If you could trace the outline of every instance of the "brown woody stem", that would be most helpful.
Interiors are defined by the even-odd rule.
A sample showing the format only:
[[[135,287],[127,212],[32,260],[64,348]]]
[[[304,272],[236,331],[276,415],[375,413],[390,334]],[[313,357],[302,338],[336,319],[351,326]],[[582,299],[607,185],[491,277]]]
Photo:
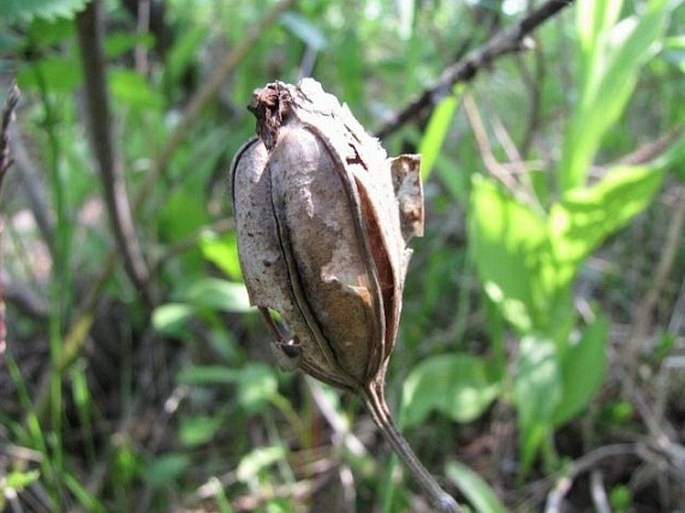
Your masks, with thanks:
[[[423,492],[437,513],[464,513],[454,498],[442,489],[435,479],[422,464],[396,425],[385,400],[383,392],[383,385],[378,383],[372,383],[360,392],[360,396],[375,423],[398,455],[404,462],[414,476]]]

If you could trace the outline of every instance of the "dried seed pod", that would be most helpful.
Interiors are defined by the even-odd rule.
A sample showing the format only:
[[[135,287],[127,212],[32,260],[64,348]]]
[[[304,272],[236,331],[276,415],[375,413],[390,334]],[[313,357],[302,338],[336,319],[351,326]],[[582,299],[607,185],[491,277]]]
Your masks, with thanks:
[[[256,91],[249,109],[256,115],[258,137],[247,142],[238,152],[232,164],[232,194],[241,265],[251,302],[259,307],[272,331],[287,367],[296,366],[316,378],[359,395],[386,436],[416,474],[420,484],[441,512],[459,511],[453,499],[443,492],[415,457],[393,423],[383,396],[385,369],[397,335],[403,289],[409,257],[408,239],[423,232],[423,207],[419,155],[405,155],[390,160],[376,139],[369,136],[349,111],[312,79],[305,79],[296,86],[276,82]],[[279,314],[288,331],[272,318],[271,310]]]

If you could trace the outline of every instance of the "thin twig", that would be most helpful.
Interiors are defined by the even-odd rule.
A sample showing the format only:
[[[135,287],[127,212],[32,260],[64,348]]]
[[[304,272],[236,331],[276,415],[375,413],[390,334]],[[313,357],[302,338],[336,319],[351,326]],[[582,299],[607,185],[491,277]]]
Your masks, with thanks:
[[[627,354],[625,360],[630,371],[634,372],[638,360],[639,346],[643,341],[649,329],[651,316],[672,269],[679,246],[680,239],[685,223],[685,190],[681,186],[677,191],[677,197],[675,206],[671,215],[665,241],[662,247],[660,258],[649,289],[640,304],[633,324],[633,328],[626,349]]]
[[[595,469],[590,473],[591,483],[591,494],[595,508],[598,513],[611,513],[611,508],[604,485],[602,473],[600,470]]]
[[[468,119],[474,134],[484,166],[490,173],[494,177],[498,180],[514,195],[519,195],[519,189],[518,185],[508,172],[503,169],[495,157],[487,133],[487,131],[474,100],[470,94],[466,93],[463,98],[463,105]]]
[[[526,46],[525,41],[526,36],[547,20],[564,8],[572,4],[574,0],[549,0],[513,26],[498,33],[483,45],[470,53],[462,59],[445,69],[437,83],[422,92],[391,119],[382,125],[376,132],[376,136],[382,139],[393,133],[409,121],[417,116],[426,109],[431,108],[451,93],[455,84],[472,80],[480,70],[488,66],[498,57],[523,50]]]
[[[685,132],[685,126],[680,125],[673,128],[667,133],[654,140],[641,145],[633,152],[621,158],[617,163],[623,165],[638,165],[646,163],[656,158],[665,152],[665,150]]]
[[[4,177],[11,166],[13,162],[10,152],[9,142],[10,140],[10,125],[13,119],[15,109],[18,103],[20,94],[18,86],[14,83],[10,86],[2,113],[2,117],[0,127],[0,199],[2,194],[2,188],[4,181]]]
[[[2,283],[4,298],[7,302],[13,304],[21,314],[29,318],[44,320],[49,314],[49,308],[45,299],[40,293],[26,284],[15,279],[0,268],[0,283]]]
[[[490,143],[486,129],[475,102],[469,93],[465,93],[463,97],[463,106],[475,137],[483,163],[492,176],[499,180],[511,193],[514,197],[527,204],[542,209],[537,198],[533,192],[532,187],[524,187],[513,177],[513,173],[523,175],[521,179],[525,182],[527,175],[526,164],[517,157],[518,153],[511,142],[510,152],[515,153],[514,157],[515,161],[508,166],[502,164],[497,161]]]
[[[103,186],[105,203],[107,207],[111,226],[128,275],[148,305],[155,305],[155,294],[152,289],[149,268],[144,258],[141,246],[136,232],[125,183],[123,163],[117,152],[112,131],[112,118],[106,81],[104,49],[104,8],[101,0],[94,0],[76,18],[76,23],[81,56],[84,72],[84,80],[88,119],[89,117],[92,149],[98,165]]]
[[[639,455],[639,448],[638,444],[617,444],[600,447],[572,462],[570,468],[561,476],[556,485],[548,496],[545,513],[557,513],[562,510],[561,506],[563,499],[571,488],[574,480],[580,475],[593,469],[604,459],[619,457],[628,455],[635,456]]]
[[[528,108],[528,112],[525,131],[520,144],[520,151],[523,156],[527,156],[533,143],[533,139],[541,122],[542,86],[545,77],[546,69],[543,53],[537,43],[533,52],[533,72],[529,71],[521,58],[517,59],[519,64],[518,69],[520,73],[529,97]]]
[[[45,196],[45,185],[43,181],[47,174],[45,170],[37,168],[36,164],[30,157],[21,135],[14,126],[10,144],[12,153],[15,161],[16,173],[19,183],[24,189],[28,206],[34,218],[42,239],[48,247],[53,247],[54,237],[54,227],[50,217],[48,205]]]
[[[2,194],[4,179],[8,171],[12,164],[13,160],[10,154],[9,145],[10,134],[9,129],[14,116],[14,111],[19,101],[20,91],[14,82],[10,87],[2,113],[2,118],[0,124],[0,199],[2,198]],[[2,356],[6,347],[6,330],[4,294],[2,281],[0,281],[0,356]],[[0,216],[0,269],[2,266],[2,239],[4,219]]]
[[[345,424],[339,415],[328,401],[324,394],[323,388],[320,382],[305,376],[305,381],[310,391],[312,397],[317,407],[332,429],[335,435],[346,447],[351,453],[358,457],[365,456],[367,452],[363,444],[351,430]]]

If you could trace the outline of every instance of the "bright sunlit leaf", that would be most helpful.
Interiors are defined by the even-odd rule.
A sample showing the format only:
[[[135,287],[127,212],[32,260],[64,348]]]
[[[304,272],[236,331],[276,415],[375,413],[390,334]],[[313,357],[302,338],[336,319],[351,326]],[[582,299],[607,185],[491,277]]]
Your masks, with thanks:
[[[400,423],[406,427],[418,425],[425,421],[431,412],[437,411],[457,422],[469,422],[479,417],[498,395],[500,391],[500,381],[498,376],[493,375],[489,362],[483,358],[461,353],[434,356],[423,361],[412,370],[404,383],[402,395],[402,405],[400,411]]]
[[[602,316],[584,330],[579,340],[571,344],[561,358],[561,376],[563,391],[563,398],[554,413],[553,422],[555,426],[559,426],[571,419],[590,403],[595,396],[603,381],[605,373],[607,360],[605,351],[606,343],[609,333],[609,323],[606,317]],[[580,375],[583,379],[578,379]]]
[[[513,387],[514,395],[514,402],[516,406],[520,428],[522,468],[528,470],[540,445],[552,426],[552,416],[562,400],[563,395],[560,365],[556,347],[552,340],[533,336],[526,336],[521,341],[518,348],[518,355]]]
[[[211,277],[197,280],[191,284],[184,295],[185,299],[193,305],[199,308],[207,308],[220,311],[237,313],[246,312],[251,310],[248,294],[244,284]]]
[[[488,483],[474,471],[465,465],[455,461],[450,461],[446,467],[446,473],[448,478],[456,485],[459,490],[467,499],[477,513],[506,513],[507,510]]]
[[[450,127],[465,87],[461,85],[455,88],[454,94],[449,96],[444,99],[435,107],[419,145],[419,152],[422,156],[422,163],[421,172],[423,180],[427,180],[431,173],[435,163],[438,158],[445,138]]]

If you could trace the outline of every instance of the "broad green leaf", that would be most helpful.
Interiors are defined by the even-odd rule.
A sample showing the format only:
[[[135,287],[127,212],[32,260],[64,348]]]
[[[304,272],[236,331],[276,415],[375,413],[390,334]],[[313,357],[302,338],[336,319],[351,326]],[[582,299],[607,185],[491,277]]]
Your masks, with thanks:
[[[154,90],[148,83],[143,76],[133,70],[119,69],[114,69],[109,72],[108,77],[108,81],[111,93],[114,100],[128,105],[132,107],[155,109],[160,109],[164,104],[164,100],[160,93]]]
[[[227,312],[246,312],[252,309],[250,305],[247,291],[244,284],[225,280],[217,278],[208,277],[194,281],[185,293],[184,296],[187,301],[198,308],[205,308]]]
[[[205,258],[216,265],[220,269],[231,279],[242,280],[242,274],[239,261],[236,236],[234,232],[222,234],[218,234],[209,230],[203,231],[199,240],[199,245],[202,253]]]
[[[257,478],[260,473],[276,462],[285,458],[285,448],[282,446],[272,446],[270,447],[262,447],[255,449],[243,457],[237,467],[236,475],[239,481],[246,483],[252,481]]]
[[[594,323],[586,327],[577,343],[570,343],[561,358],[561,377],[563,392],[563,398],[553,415],[553,422],[555,426],[559,426],[571,419],[590,403],[602,384],[606,368],[606,357],[605,350],[609,332],[609,323],[605,317],[599,317]]]
[[[422,156],[422,163],[421,170],[423,181],[427,180],[440,153],[445,138],[451,124],[462,94],[464,89],[464,85],[460,85],[455,88],[454,94],[442,100],[434,109],[420,143],[419,148],[419,152]]]
[[[224,424],[225,420],[222,416],[218,415],[209,416],[199,415],[192,416],[183,418],[180,425],[179,436],[181,441],[185,446],[194,447],[204,444],[210,441]]]
[[[496,185],[481,177],[474,176],[471,198],[471,217],[469,226],[474,256],[481,282],[485,291],[493,302],[498,305],[506,319],[522,332],[527,332],[540,323],[537,315],[533,289],[536,283],[536,277],[540,272],[540,257],[550,252],[544,220],[528,207],[501,191]]]
[[[29,20],[35,17],[50,19],[57,17],[73,17],[76,12],[79,11],[87,4],[88,0],[0,0],[0,10],[7,19],[12,20]]]
[[[516,371],[515,371],[513,391],[520,429],[522,465],[524,472],[528,470],[541,443],[551,427],[552,416],[562,399],[562,383],[559,359],[555,343],[551,340],[532,336],[525,336],[519,345]]]
[[[561,203],[557,203],[552,206],[548,220],[560,282],[568,283],[572,279],[583,260],[607,238],[648,206],[661,185],[665,174],[663,169],[656,169],[652,166],[621,166],[611,169],[603,179],[592,187],[574,189],[567,192]]]
[[[477,513],[506,513],[506,509],[493,490],[483,478],[478,474],[465,465],[458,462],[452,461],[447,464],[446,469],[447,477],[452,481],[473,507]]]
[[[152,318],[152,325],[157,332],[167,335],[179,335],[184,333],[184,329],[186,322],[195,314],[195,309],[190,305],[183,303],[168,303],[158,307],[153,311]]]
[[[457,422],[469,422],[479,417],[497,396],[500,391],[500,378],[492,375],[489,362],[481,358],[466,354],[456,353],[447,355],[439,355],[425,360],[413,369],[404,383],[402,395],[402,405],[400,411],[400,422],[403,426],[408,427],[422,424],[432,411],[437,411]]]
[[[588,0],[587,10],[605,10],[594,15],[589,28],[581,22],[581,45],[588,45],[581,54],[582,75],[579,102],[564,137],[562,156],[559,169],[559,176],[562,192],[584,185],[588,170],[607,130],[619,119],[634,88],[640,67],[656,50],[654,43],[661,37],[668,12],[668,0],[650,0],[644,14],[627,18],[609,28],[608,23],[614,22],[617,14],[611,0],[594,2]]]
[[[54,46],[67,41],[75,36],[75,24],[72,20],[64,18],[58,18],[49,20],[44,18],[34,18],[26,29],[26,40],[32,46],[44,48]]]
[[[177,241],[183,239],[196,233],[209,219],[206,206],[201,199],[185,191],[185,189],[178,189],[166,199],[159,215],[159,225],[163,238],[167,241]]]
[[[35,62],[26,67],[22,68],[16,75],[17,84],[23,89],[40,89],[44,86],[50,93],[60,93],[71,92],[82,82],[82,73],[80,65],[75,59],[63,57],[49,57]]]

